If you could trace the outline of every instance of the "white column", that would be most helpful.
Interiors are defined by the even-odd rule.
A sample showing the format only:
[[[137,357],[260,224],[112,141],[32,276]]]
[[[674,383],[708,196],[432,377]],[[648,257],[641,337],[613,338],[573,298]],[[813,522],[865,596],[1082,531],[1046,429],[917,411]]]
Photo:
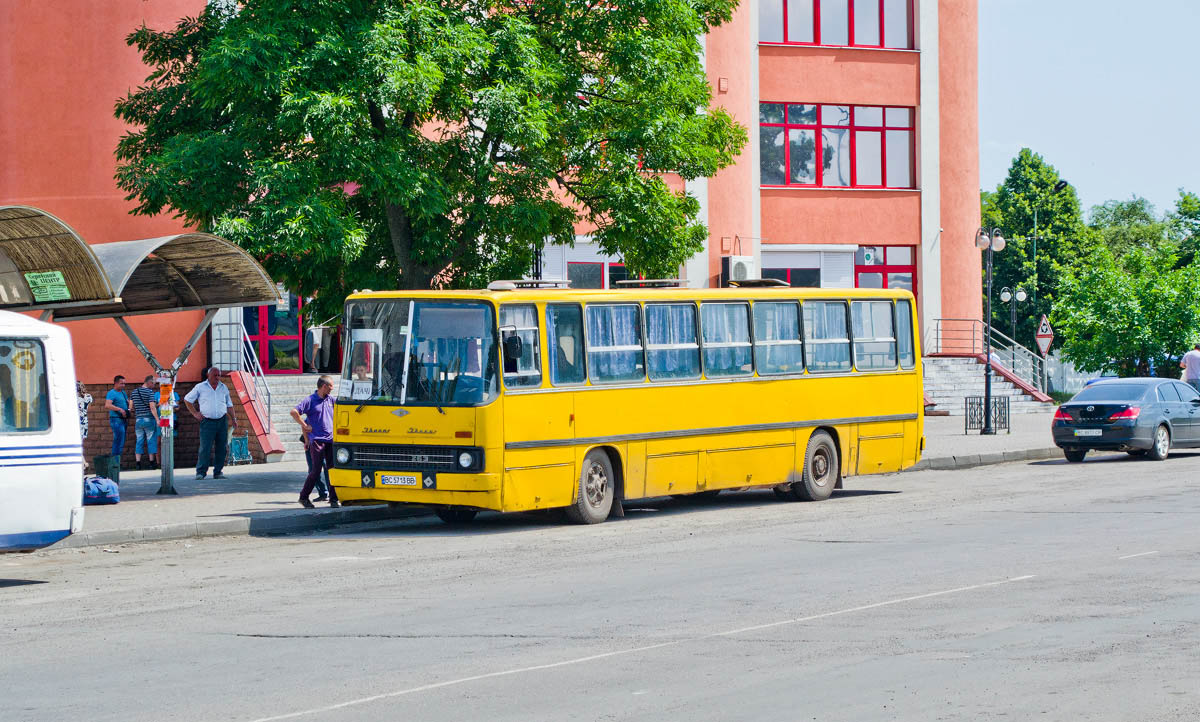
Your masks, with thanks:
[[[917,114],[918,152],[917,184],[921,191],[921,232],[918,259],[918,279],[919,309],[923,347],[930,348],[934,326],[933,321],[941,317],[941,286],[940,137],[939,51],[938,28],[938,0],[918,0],[915,34],[920,55],[920,100]]]

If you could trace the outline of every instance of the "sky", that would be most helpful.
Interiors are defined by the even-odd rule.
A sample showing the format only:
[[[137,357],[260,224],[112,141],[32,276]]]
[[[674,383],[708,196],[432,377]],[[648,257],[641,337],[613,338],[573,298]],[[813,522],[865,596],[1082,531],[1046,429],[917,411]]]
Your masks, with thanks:
[[[979,82],[981,187],[990,191],[1003,181],[1012,160],[1023,146],[1032,148],[1076,188],[1085,210],[1109,200],[1143,196],[1161,212],[1172,209],[1180,187],[1200,194],[1200,0],[979,0]]]

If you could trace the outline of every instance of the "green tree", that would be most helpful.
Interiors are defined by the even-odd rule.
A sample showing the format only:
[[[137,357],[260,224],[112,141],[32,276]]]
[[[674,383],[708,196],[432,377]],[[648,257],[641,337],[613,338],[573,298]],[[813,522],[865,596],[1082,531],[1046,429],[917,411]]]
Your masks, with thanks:
[[[542,243],[573,243],[575,224],[591,224],[602,252],[623,258],[630,270],[654,276],[670,274],[706,244],[707,230],[697,221],[698,201],[671,190],[658,173],[674,173],[686,179],[711,176],[732,162],[746,141],[746,132],[722,109],[712,107],[698,39],[730,17],[737,1],[581,3],[561,0],[469,2],[433,0],[249,0],[217,5],[163,33],[143,27],[128,36],[155,72],[116,105],[117,116],[137,127],[118,144],[118,182],[144,215],[171,210],[187,221],[231,237],[263,261],[270,272],[302,293],[318,295],[321,314],[335,314],[346,291],[359,287],[468,286],[525,273]]]
[[[1185,265],[1193,262],[1200,251],[1200,195],[1180,189],[1174,210],[1166,215],[1166,221],[1168,228],[1168,236],[1180,247],[1180,262]]]
[[[1025,289],[1030,299],[1018,305],[1018,326],[1016,340],[1028,348],[1036,348],[1034,336],[1040,315],[1049,313],[1058,294],[1063,272],[1093,245],[1088,229],[1082,222],[1079,200],[1073,187],[1064,184],[1057,170],[1036,153],[1024,147],[1013,160],[1005,180],[993,191],[981,194],[981,218],[985,228],[1000,228],[1009,243],[1004,250],[994,254],[993,281],[996,294],[993,298],[993,325],[1009,334],[1010,314],[1008,306],[999,301],[999,288]]]
[[[1112,371],[1124,376],[1148,376],[1152,369],[1161,376],[1174,377],[1179,375],[1178,360],[1192,345],[1200,333],[1200,269],[1193,265],[1177,267],[1178,257],[1172,243],[1164,243],[1153,246],[1133,245],[1119,259],[1107,245],[1100,245],[1086,259],[1064,275],[1052,318],[1064,357],[1081,370],[1089,372]]]
[[[1091,209],[1089,225],[1096,233],[1099,241],[1106,245],[1115,257],[1120,258],[1135,247],[1152,248],[1160,246],[1167,238],[1168,224],[1157,216],[1154,206],[1144,198],[1135,196],[1128,200],[1110,200]]]

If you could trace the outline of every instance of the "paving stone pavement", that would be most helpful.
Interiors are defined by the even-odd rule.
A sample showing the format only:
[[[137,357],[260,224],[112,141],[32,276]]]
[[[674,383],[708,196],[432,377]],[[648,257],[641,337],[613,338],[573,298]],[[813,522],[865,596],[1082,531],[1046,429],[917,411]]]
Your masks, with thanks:
[[[321,504],[317,510],[302,509],[296,502],[306,471],[303,461],[227,467],[225,480],[195,480],[192,469],[177,469],[175,485],[179,496],[158,496],[159,471],[122,471],[120,504],[86,507],[83,532],[70,536],[52,548],[64,548],[217,535],[264,535],[303,532],[349,523],[410,516],[428,513],[421,509],[392,509],[384,505],[331,509]],[[962,417],[931,417],[926,419],[926,449],[921,461],[913,470],[965,468],[1003,462],[1057,457],[1061,452],[1053,446],[1050,434],[1050,414],[1013,415],[1013,432],[984,437],[975,432],[964,434]]]

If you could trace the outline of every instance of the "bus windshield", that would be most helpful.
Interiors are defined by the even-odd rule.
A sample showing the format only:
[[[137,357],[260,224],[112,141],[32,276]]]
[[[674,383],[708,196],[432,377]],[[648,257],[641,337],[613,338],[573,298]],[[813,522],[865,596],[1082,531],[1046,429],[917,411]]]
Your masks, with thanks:
[[[394,405],[450,407],[474,406],[490,402],[498,394],[495,323],[491,305],[478,302],[441,302],[414,300],[352,301],[346,309],[347,353],[341,395],[353,401]]]

